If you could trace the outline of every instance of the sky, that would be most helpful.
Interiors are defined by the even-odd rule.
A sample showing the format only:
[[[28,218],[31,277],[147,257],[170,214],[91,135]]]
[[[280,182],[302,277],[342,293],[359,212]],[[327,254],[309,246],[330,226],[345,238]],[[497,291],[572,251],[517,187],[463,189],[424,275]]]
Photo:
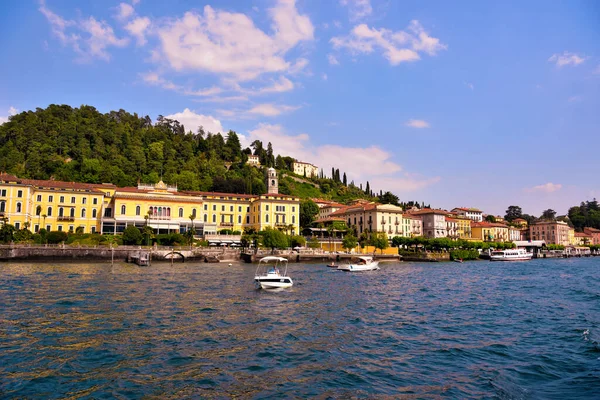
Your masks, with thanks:
[[[195,132],[200,125],[212,132],[236,131],[246,145],[257,139],[272,143],[276,153],[318,165],[329,175],[333,166],[357,184],[369,182],[374,191],[391,191],[404,200],[424,201],[437,208],[476,207],[489,214],[503,215],[509,205],[520,205],[524,212],[538,216],[549,207],[564,215],[569,207],[600,196],[600,5],[599,1],[483,1],[304,0],[183,0],[159,1],[143,0],[82,2],[73,0],[7,0],[0,3],[0,43],[3,55],[0,65],[0,124],[18,112],[46,108],[49,104],[92,105],[102,112],[121,109],[155,119],[160,115],[176,119]]]

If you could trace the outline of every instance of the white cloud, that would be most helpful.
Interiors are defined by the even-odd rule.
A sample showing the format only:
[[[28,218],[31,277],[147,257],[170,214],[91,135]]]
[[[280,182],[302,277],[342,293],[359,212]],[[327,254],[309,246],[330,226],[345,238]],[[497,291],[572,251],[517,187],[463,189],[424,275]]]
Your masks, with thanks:
[[[126,30],[133,36],[136,37],[138,46],[142,46],[146,44],[146,33],[151,24],[151,20],[147,17],[138,17],[128,23],[124,28]]]
[[[118,7],[117,8],[117,13],[116,18],[122,21],[126,20],[130,17],[135,13],[133,6],[129,4],[125,3],[120,3]]]
[[[421,129],[430,127],[430,124],[426,121],[422,120],[410,119],[411,120],[407,121],[405,125],[409,127],[411,127]]]
[[[137,5],[140,1],[141,0],[133,0],[131,1],[133,5]]]
[[[199,126],[203,126],[205,131],[213,133],[223,133],[224,131],[220,121],[211,116],[206,116],[202,114],[198,114],[186,107],[183,112],[181,112],[165,116],[165,118],[176,120],[183,124],[186,130],[196,132]]]
[[[286,53],[300,43],[313,40],[314,27],[307,16],[298,14],[294,0],[279,0],[275,6],[268,11],[272,21],[272,29],[274,33],[270,35],[255,26],[253,21],[245,14],[216,10],[209,6],[205,6],[202,14],[187,12],[182,18],[169,21],[156,30],[161,44],[156,53],[175,71],[202,71],[226,75],[239,80],[250,80],[266,73],[282,73],[291,70],[295,65],[285,59]]]
[[[327,79],[328,81],[328,77],[326,73],[323,73],[321,76],[322,80],[326,81]]]
[[[474,90],[474,84],[469,82],[464,82],[464,83],[469,89]]]
[[[550,193],[555,192],[561,189],[563,185],[549,182],[549,183],[544,184],[525,189],[526,192],[537,192]]]
[[[207,96],[213,96],[219,94],[223,91],[221,88],[215,86],[196,90],[188,88],[183,87],[161,77],[158,73],[154,72],[149,72],[140,74],[143,81],[151,85],[156,86],[162,87],[164,89],[171,90],[179,93],[185,95],[202,97]]]
[[[334,26],[339,29],[342,27],[342,23],[340,21],[336,20],[334,20],[333,23]]]
[[[361,24],[354,27],[349,35],[345,36],[334,37],[330,41],[335,49],[348,49],[351,54],[368,54],[373,52],[377,49],[381,50],[385,58],[389,61],[391,65],[397,65],[403,62],[411,62],[420,60],[420,53],[425,53],[431,56],[436,55],[439,51],[447,49],[446,45],[441,43],[439,39],[429,36],[418,21],[412,20],[406,30],[396,32],[383,28],[382,29],[370,28],[365,24]]]
[[[111,46],[118,47],[123,47],[127,45],[129,41],[125,38],[119,38],[115,35],[112,27],[104,21],[98,21],[93,17],[77,20],[67,20],[54,13],[47,8],[43,0],[40,3],[39,11],[45,16],[50,24],[53,34],[60,40],[63,45],[70,46],[79,56],[78,61],[88,61],[93,58],[99,58],[107,61],[111,58],[106,49]]]
[[[255,90],[250,89],[246,89],[240,88],[239,92],[251,95],[256,95],[272,93],[280,93],[290,91],[294,89],[294,83],[290,80],[283,76],[281,76],[278,81],[273,80],[270,86],[266,86]]]
[[[258,115],[270,117],[277,116],[283,113],[293,111],[300,107],[295,106],[281,105],[277,105],[266,103],[264,104],[259,104],[255,106],[248,111],[249,114],[253,114]]]
[[[552,55],[547,61],[555,63],[558,67],[562,67],[566,65],[572,65],[576,66],[582,63],[586,60],[586,57],[565,51],[562,55],[557,53]]]
[[[370,0],[340,0],[340,4],[348,7],[350,21],[356,21],[364,18],[372,14],[373,10],[371,5]]]
[[[330,65],[339,65],[339,62],[336,57],[332,54],[328,54],[327,58]]]
[[[306,134],[290,135],[286,133],[281,125],[276,125],[261,123],[247,135],[245,145],[248,145],[255,140],[261,140],[264,144],[271,142],[276,152],[282,155],[288,155],[297,159],[313,163],[327,171],[334,167],[347,174],[349,179],[359,183],[368,180],[372,183],[371,187],[376,187],[394,190],[399,193],[414,191],[438,182],[439,178],[427,178],[403,172],[400,165],[391,160],[393,154],[374,145],[367,147],[349,147],[328,144],[319,146],[315,146],[311,144],[310,136]]]
[[[8,111],[8,115],[6,117],[0,116],[0,125],[6,122],[8,122],[10,116],[16,115],[17,114],[19,110],[12,106],[11,105]]]

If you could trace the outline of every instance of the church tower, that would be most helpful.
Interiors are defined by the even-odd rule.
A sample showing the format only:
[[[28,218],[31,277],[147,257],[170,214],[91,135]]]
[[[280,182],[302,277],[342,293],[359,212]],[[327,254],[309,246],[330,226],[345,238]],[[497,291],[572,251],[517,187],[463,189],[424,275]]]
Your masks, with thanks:
[[[275,169],[270,167],[267,171],[267,193],[270,194],[278,194],[278,182],[277,173]]]

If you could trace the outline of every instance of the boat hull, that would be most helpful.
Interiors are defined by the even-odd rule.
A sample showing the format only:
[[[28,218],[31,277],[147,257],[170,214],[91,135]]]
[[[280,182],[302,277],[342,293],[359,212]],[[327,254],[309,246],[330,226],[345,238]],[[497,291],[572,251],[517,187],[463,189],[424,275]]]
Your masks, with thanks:
[[[362,265],[352,264],[339,266],[337,269],[342,271],[351,272],[362,272],[367,271],[378,270],[379,269],[378,262],[373,262],[371,263],[366,265]]]
[[[287,277],[255,277],[255,281],[257,285],[263,289],[271,289],[284,288],[288,288],[293,286],[293,282],[291,278]]]
[[[532,259],[532,256],[517,257],[511,258],[504,257],[500,256],[491,256],[490,260],[493,261],[528,261]]]

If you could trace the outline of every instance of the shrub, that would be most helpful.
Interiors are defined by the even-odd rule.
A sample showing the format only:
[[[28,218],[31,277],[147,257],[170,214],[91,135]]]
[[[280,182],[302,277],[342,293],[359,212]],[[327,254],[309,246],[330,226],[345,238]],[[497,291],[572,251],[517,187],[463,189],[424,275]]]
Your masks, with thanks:
[[[122,236],[123,244],[128,245],[140,245],[143,239],[143,235],[142,234],[138,228],[132,225],[129,225],[124,231]]]
[[[67,241],[68,236],[67,232],[62,231],[51,231],[46,235],[46,239],[48,243],[52,244],[56,244]]]
[[[460,260],[458,259],[467,260],[473,260],[478,259],[480,253],[476,250],[459,249],[455,249],[450,251],[450,259],[453,260]]]

